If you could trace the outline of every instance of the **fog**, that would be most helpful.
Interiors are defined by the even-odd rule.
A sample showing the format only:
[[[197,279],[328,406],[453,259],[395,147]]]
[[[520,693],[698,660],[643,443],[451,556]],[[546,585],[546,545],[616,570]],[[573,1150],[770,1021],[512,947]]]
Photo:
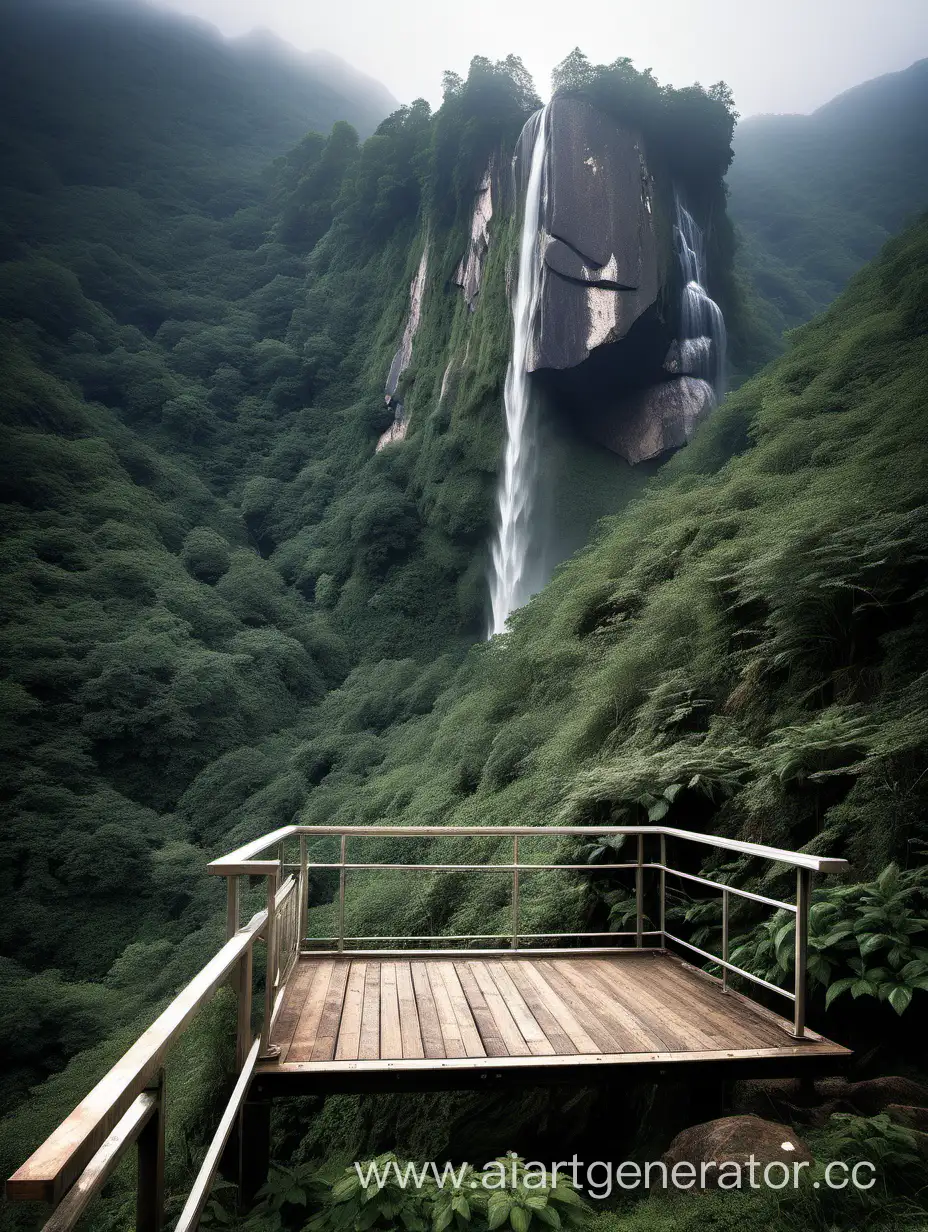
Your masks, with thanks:
[[[420,96],[439,103],[441,72],[449,68],[463,74],[475,53],[497,59],[513,51],[523,59],[543,96],[549,91],[551,68],[577,44],[598,64],[629,55],[639,68],[651,67],[660,81],[676,85],[725,80],[732,86],[741,114],[813,110],[836,94],[866,79],[901,68],[928,54],[928,0],[657,0],[585,0],[581,6],[542,0],[406,0],[388,5],[381,0],[182,0],[158,0],[161,4],[207,20],[231,36],[263,26],[303,50],[326,48],[383,82],[402,103]]]

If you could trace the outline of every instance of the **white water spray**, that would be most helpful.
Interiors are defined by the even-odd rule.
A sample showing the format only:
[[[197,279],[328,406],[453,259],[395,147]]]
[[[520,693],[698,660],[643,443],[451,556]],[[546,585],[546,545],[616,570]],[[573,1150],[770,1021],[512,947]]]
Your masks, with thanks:
[[[513,335],[512,352],[505,379],[504,396],[507,435],[503,469],[498,488],[498,524],[492,552],[493,569],[491,584],[492,619],[489,636],[505,631],[507,617],[534,593],[527,576],[526,562],[531,536],[531,520],[537,465],[537,421],[532,404],[528,371],[542,282],[542,254],[540,240],[540,225],[546,193],[547,106],[529,119],[518,148],[532,151],[524,206],[516,286],[513,302]]]
[[[681,353],[685,371],[708,382],[712,387],[717,400],[724,394],[727,345],[727,334],[722,311],[705,290],[706,270],[705,242],[703,232],[676,195],[676,238],[684,285],[681,320]]]

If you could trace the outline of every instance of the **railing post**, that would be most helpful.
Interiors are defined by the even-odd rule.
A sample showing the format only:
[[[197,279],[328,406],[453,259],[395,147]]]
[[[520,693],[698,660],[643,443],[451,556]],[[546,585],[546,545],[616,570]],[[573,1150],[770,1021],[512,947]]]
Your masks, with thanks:
[[[666,835],[661,834],[660,841],[660,861],[661,865],[660,878],[660,919],[661,949],[666,950],[665,924],[666,920],[666,878],[667,856],[667,844]]]
[[[636,947],[640,949],[643,945],[643,874],[644,852],[644,834],[639,832],[637,844],[636,891]]]
[[[230,875],[226,878],[227,884],[226,940],[228,940],[235,936],[239,928],[240,922],[240,892],[239,877],[235,875]]]
[[[299,883],[299,904],[297,950],[301,949],[306,934],[308,905],[308,873],[307,840],[305,834],[301,834],[299,845],[300,866]]]
[[[809,915],[811,891],[811,870],[804,868],[797,868],[795,951],[795,976],[794,1029],[793,1033],[796,1038],[803,1038],[805,1034],[807,966]]]
[[[165,1102],[164,1097],[164,1071],[160,1070],[152,1090],[155,1097],[155,1109],[139,1135],[137,1142],[137,1183],[136,1232],[162,1232],[164,1217]]]
[[[340,837],[340,861],[339,884],[338,917],[338,948],[340,952],[344,950],[345,918],[346,859],[346,850],[347,836],[343,833]]]
[[[270,1043],[271,1026],[275,999],[278,960],[276,896],[279,884],[279,872],[268,874],[267,883],[266,967],[265,982],[265,999],[264,1014],[261,1031],[261,1044],[260,1055],[265,1058],[276,1054]]]
[[[240,924],[240,878],[236,875],[231,875],[226,878],[227,890],[226,939],[230,940],[238,931]],[[237,993],[239,989],[240,974],[238,969],[234,969],[230,976],[229,982],[233,991]]]
[[[729,919],[730,897],[727,889],[722,889],[722,959],[725,964],[729,959]],[[723,965],[721,978],[722,982],[722,991],[727,993],[728,967]]]
[[[253,947],[249,946],[239,961],[237,976],[237,1021],[236,1064],[237,1072],[241,1071],[252,1045],[252,1023],[253,957]]]
[[[512,934],[511,947],[515,950],[519,949],[520,916],[520,893],[519,870],[519,836],[513,836],[513,863],[512,908]]]

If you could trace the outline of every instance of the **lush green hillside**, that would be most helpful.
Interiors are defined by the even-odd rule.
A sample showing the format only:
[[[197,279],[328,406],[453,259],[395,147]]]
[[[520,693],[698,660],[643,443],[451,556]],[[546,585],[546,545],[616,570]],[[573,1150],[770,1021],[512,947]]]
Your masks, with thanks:
[[[924,118],[928,104],[928,60],[922,60],[905,71],[885,76],[856,87],[809,115],[771,115],[754,117],[739,123],[734,140],[735,159],[728,177],[731,211],[740,233],[742,270],[758,292],[767,326],[775,334],[799,324],[825,308],[863,264],[873,258],[885,242],[928,206],[928,138]]]

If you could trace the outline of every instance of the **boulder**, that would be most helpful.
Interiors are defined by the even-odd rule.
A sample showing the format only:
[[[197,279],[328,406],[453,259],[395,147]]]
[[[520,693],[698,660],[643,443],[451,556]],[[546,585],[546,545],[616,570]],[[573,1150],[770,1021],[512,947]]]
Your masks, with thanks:
[[[693,1164],[699,1173],[701,1164],[714,1164],[716,1168],[707,1168],[703,1174],[708,1186],[717,1186],[718,1165],[727,1162],[747,1166],[752,1156],[761,1169],[772,1162],[782,1162],[791,1167],[797,1163],[812,1163],[813,1156],[791,1128],[753,1115],[738,1115],[724,1117],[685,1129],[675,1137],[662,1158],[669,1169],[675,1164],[686,1162]]]
[[[885,1113],[894,1121],[923,1135],[928,1137],[928,1107],[914,1105],[888,1104],[884,1109]]]
[[[681,340],[675,339],[672,343],[663,364],[663,370],[673,375],[704,375],[712,369],[712,343],[708,336]]]
[[[585,427],[590,436],[600,444],[618,454],[632,465],[661,456],[686,444],[692,437],[699,423],[709,414],[715,403],[713,391],[706,382],[696,378],[684,376],[635,391],[617,403],[603,405],[600,413],[590,413],[586,418]]]

